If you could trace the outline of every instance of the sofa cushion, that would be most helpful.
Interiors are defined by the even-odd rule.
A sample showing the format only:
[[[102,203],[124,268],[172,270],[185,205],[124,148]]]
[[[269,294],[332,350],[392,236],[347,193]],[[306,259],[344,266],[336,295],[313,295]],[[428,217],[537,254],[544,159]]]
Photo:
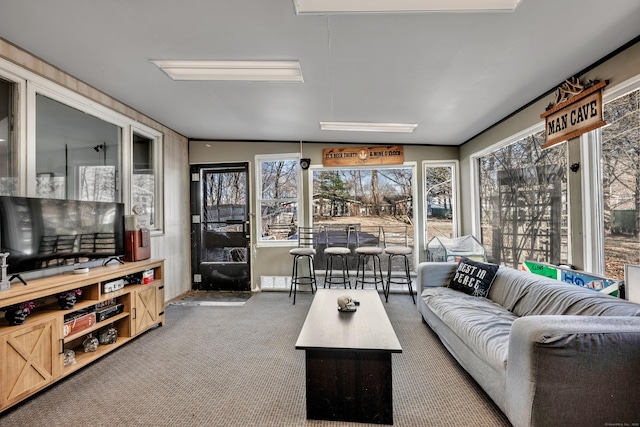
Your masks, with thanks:
[[[490,290],[489,298],[518,316],[537,315],[553,315],[624,316],[640,316],[640,305],[588,289],[530,273],[505,267],[501,267]]]
[[[493,282],[497,271],[499,267],[498,265],[485,263],[471,260],[463,256],[459,263],[454,276],[449,283],[449,288],[460,291],[473,296],[486,297]]]
[[[436,314],[468,347],[488,364],[498,371],[504,373],[506,369],[510,328],[512,323],[517,317],[489,299],[474,297],[446,287],[435,287],[425,289],[421,295],[428,308]]]

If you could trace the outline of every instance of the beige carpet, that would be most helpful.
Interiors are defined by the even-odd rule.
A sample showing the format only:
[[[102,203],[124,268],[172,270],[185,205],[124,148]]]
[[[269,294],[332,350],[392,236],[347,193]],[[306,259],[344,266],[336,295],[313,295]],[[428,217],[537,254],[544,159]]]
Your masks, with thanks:
[[[202,306],[173,304],[166,308],[166,325],[152,330],[100,360],[0,416],[0,426],[288,426],[360,426],[364,424],[305,420],[304,353],[293,348],[312,299],[311,293],[299,293],[295,306],[283,292],[263,292],[253,296],[242,306]],[[404,352],[393,356],[394,426],[509,426],[506,418],[452,358],[421,319],[409,295],[392,294],[385,306]]]

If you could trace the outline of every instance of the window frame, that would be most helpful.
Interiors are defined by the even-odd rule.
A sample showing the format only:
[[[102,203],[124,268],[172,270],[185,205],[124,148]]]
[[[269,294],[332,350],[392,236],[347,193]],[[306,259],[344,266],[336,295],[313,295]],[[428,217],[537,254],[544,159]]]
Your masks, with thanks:
[[[460,181],[459,176],[459,160],[424,160],[422,163],[422,178],[421,187],[423,192],[422,196],[423,200],[423,216],[422,221],[424,230],[423,241],[424,250],[426,251],[428,243],[430,239],[427,233],[427,218],[428,207],[427,188],[425,188],[425,181],[427,173],[427,168],[434,167],[451,167],[451,172],[452,204],[451,208],[452,212],[452,238],[460,236],[461,221],[458,208],[460,195],[460,190],[459,185]]]
[[[605,275],[605,262],[604,200],[602,168],[602,127],[581,135],[580,139],[581,149],[581,174],[582,188],[585,208],[583,212],[584,218],[583,225],[584,247],[584,267],[586,271],[601,275]],[[603,92],[602,104],[604,110],[604,105],[616,99],[635,91],[640,90],[640,73]]]
[[[117,113],[93,102],[81,95],[52,83],[33,82],[29,81],[27,85],[27,139],[26,160],[27,166],[26,175],[27,187],[26,196],[31,197],[36,197],[36,163],[37,157],[36,146],[37,142],[36,133],[37,116],[36,111],[37,95],[41,95],[120,128],[120,137],[121,141],[119,165],[122,170],[118,172],[121,181],[115,185],[120,185],[120,198],[116,202],[123,202],[127,205],[130,198],[130,182],[124,168],[125,153],[129,152],[129,148],[132,144],[129,130],[130,124]],[[125,206],[125,212],[130,211],[130,206]]]
[[[482,235],[480,191],[480,168],[479,163],[482,158],[537,133],[542,133],[545,129],[543,121],[526,129],[484,149],[470,156],[470,164],[472,187],[473,191],[472,198],[473,203],[472,216],[472,221],[473,235],[484,245],[481,237]],[[571,247],[572,237],[571,216],[572,212],[571,197],[571,184],[567,175],[567,192],[566,196],[567,216],[567,263],[572,263],[572,252]],[[569,174],[569,148],[567,145],[565,155],[567,160],[566,173]],[[565,140],[564,144],[569,143]]]
[[[151,235],[164,234],[164,167],[163,132],[144,125],[134,119],[107,107],[87,97],[7,60],[0,58],[0,78],[16,84],[17,101],[15,106],[14,137],[13,142],[16,148],[17,163],[15,196],[36,197],[36,95],[40,94],[121,128],[120,167],[120,202],[125,203],[125,212],[130,212],[132,195],[131,183],[133,146],[132,139],[133,131],[154,140],[154,150],[157,154],[154,160],[155,174],[157,178],[157,224]]]
[[[134,171],[133,164],[133,135],[135,134],[151,140],[153,155],[153,170],[155,186],[155,198],[154,202],[155,220],[150,225],[150,230],[152,234],[164,234],[164,171],[163,138],[162,133],[136,122],[135,125],[130,126],[129,136],[130,146],[130,150],[127,157],[126,166],[123,161],[123,169],[126,169],[126,174],[123,170],[123,175],[127,177],[130,181],[127,186],[130,190],[129,195],[129,206],[133,208],[133,175]]]
[[[526,129],[508,137],[479,151],[476,152],[469,156],[470,183],[472,189],[471,212],[471,225],[472,235],[480,241],[481,229],[480,183],[480,175],[479,162],[480,158],[509,145],[519,140],[531,135],[545,130],[544,122],[541,122]]]
[[[602,128],[582,134],[579,139],[580,149],[580,181],[584,208],[568,207],[569,212],[580,212],[583,219],[582,233],[584,270],[597,274],[604,274],[604,205],[602,188],[603,180],[601,168],[602,156],[601,144],[602,138]],[[469,160],[469,166],[472,189],[471,200],[471,229],[474,236],[480,236],[480,208],[479,201],[480,197],[478,160],[484,156],[531,134],[544,130],[544,120],[534,125],[470,155]],[[619,83],[613,87],[605,89],[603,93],[603,105],[636,90],[640,90],[640,74]],[[577,238],[569,233],[569,247],[573,247],[571,240]],[[568,262],[572,262],[572,252],[570,249]],[[568,215],[568,222],[572,221],[572,215]]]
[[[289,240],[266,240],[261,238],[262,234],[262,204],[266,201],[273,201],[273,199],[262,199],[262,164],[266,162],[285,161],[293,161],[298,165],[296,177],[297,198],[286,198],[292,200],[296,200],[297,206],[297,220],[299,225],[304,223],[305,206],[303,204],[303,199],[302,172],[299,164],[301,157],[301,153],[284,153],[282,154],[268,154],[256,155],[254,159],[255,165],[256,182],[255,197],[255,213],[256,247],[288,247],[297,246],[298,242],[297,238]]]
[[[27,104],[26,100],[27,86],[27,80],[21,75],[20,70],[15,64],[5,62],[4,60],[0,59],[0,78],[13,84],[15,97],[13,106],[14,110],[13,137],[11,141],[15,150],[14,154],[15,158],[14,161],[16,166],[14,179],[17,181],[12,195],[16,196],[26,194],[26,150],[21,147],[26,147],[27,141],[25,129],[25,118],[27,115]]]
[[[416,161],[406,161],[400,164],[380,165],[366,165],[338,166],[326,167],[322,165],[311,165],[308,170],[309,176],[307,184],[307,191],[310,196],[307,201],[309,208],[309,212],[313,213],[313,173],[317,171],[345,170],[366,169],[393,169],[406,168],[411,169],[412,177],[412,183],[411,196],[414,201],[420,200],[417,197],[419,181],[418,171],[417,169],[418,165]],[[413,264],[415,270],[417,268],[421,254],[419,250],[420,246],[419,240],[420,236],[419,227],[414,226],[413,239],[414,244],[412,253],[409,256],[413,257]],[[413,216],[414,223],[420,223],[423,219],[419,207],[420,203],[414,203]],[[313,215],[310,215],[309,222],[309,226],[313,226]]]

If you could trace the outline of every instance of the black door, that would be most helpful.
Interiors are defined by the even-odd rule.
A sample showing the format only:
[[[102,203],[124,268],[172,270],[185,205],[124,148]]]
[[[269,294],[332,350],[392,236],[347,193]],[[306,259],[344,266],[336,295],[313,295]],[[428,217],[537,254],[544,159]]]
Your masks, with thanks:
[[[207,290],[250,291],[250,266],[249,262],[250,234],[248,211],[249,206],[248,183],[248,163],[238,164],[200,165],[191,165],[192,265],[194,289]]]

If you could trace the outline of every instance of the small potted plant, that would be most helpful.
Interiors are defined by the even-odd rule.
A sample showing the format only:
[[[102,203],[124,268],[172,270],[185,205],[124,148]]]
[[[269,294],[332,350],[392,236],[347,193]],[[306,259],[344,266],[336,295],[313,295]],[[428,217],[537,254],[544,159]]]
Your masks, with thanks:
[[[35,302],[29,301],[5,307],[5,317],[11,326],[24,324],[27,316],[35,306]]]
[[[75,289],[58,294],[58,302],[61,309],[67,310],[73,308],[77,299],[77,296],[82,294],[82,289]]]

